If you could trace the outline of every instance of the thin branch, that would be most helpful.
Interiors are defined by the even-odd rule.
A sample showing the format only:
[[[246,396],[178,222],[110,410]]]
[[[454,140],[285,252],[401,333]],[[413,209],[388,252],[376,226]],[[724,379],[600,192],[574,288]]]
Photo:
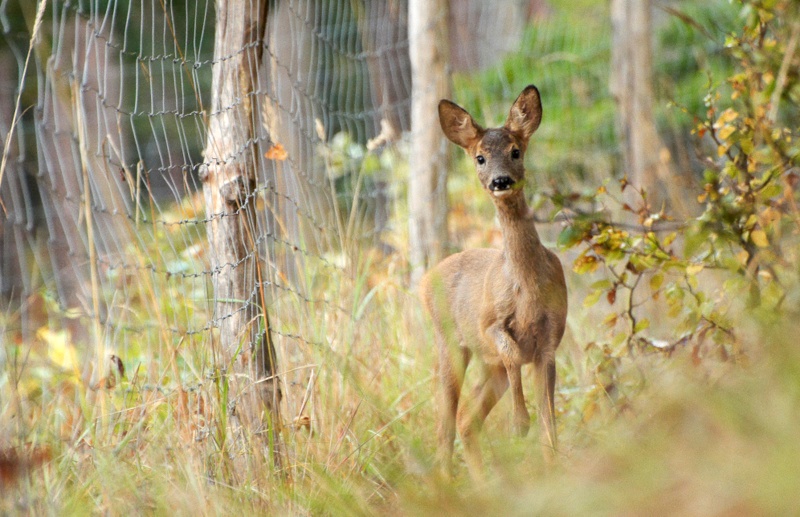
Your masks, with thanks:
[[[22,96],[22,92],[28,67],[38,33],[41,26],[47,2],[47,0],[41,0],[38,7],[32,31],[27,55],[20,79],[14,113],[5,141],[2,156],[0,163],[0,188],[5,174],[11,141],[20,117],[20,105]],[[8,216],[6,208],[0,198],[0,208],[2,208],[4,215]]]
[[[654,5],[659,9],[679,19],[688,25],[696,29],[707,38],[715,43],[717,40],[705,27],[690,16],[684,12],[672,7],[663,4],[658,2]]]
[[[789,69],[794,57],[800,37],[800,22],[796,21],[792,25],[792,29],[790,38],[787,44],[786,49],[778,74],[776,81],[776,85],[770,100],[770,109],[768,115],[769,120],[774,123],[777,119],[779,104],[785,88],[788,76]]]

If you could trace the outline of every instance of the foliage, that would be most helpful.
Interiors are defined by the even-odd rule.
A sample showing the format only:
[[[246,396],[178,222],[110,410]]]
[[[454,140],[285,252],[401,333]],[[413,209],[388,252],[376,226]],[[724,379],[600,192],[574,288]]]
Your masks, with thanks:
[[[790,70],[794,49],[787,49],[796,33],[796,8],[793,2],[772,2],[769,6],[745,2],[741,9],[742,32],[718,35],[725,45],[720,47],[733,72],[719,81],[711,77],[701,113],[693,113],[696,144],[704,169],[692,195],[703,206],[699,214],[682,218],[648,202],[647,192],[635,191],[623,177],[617,188],[605,184],[590,196],[554,195],[558,208],[577,215],[558,237],[561,247],[581,249],[572,269],[580,275],[603,270],[603,278],[592,284],[593,291],[584,299],[584,307],[591,307],[603,299],[616,309],[605,318],[606,327],[617,329],[610,344],[614,354],[625,354],[651,346],[669,353],[677,346],[690,345],[699,357],[701,347],[713,349],[725,358],[743,359],[733,315],[757,309],[779,315],[787,299],[797,290],[793,257],[798,253],[796,195],[798,150],[795,142],[797,130],[788,124],[797,108],[787,104],[797,87],[797,78]],[[670,340],[652,338],[651,320],[644,313],[666,314]],[[601,210],[585,212],[576,207],[578,202],[601,206]],[[627,215],[627,223],[614,222],[612,216]]]

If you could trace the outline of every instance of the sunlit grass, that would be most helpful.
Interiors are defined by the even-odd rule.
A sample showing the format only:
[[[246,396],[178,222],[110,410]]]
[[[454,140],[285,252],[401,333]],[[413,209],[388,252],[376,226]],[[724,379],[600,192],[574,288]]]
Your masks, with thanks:
[[[455,479],[441,479],[431,461],[435,453],[431,334],[414,293],[406,287],[404,262],[392,256],[367,261],[357,277],[327,275],[324,288],[344,310],[324,311],[325,317],[316,317],[326,306],[284,297],[271,309],[282,319],[276,328],[301,333],[308,341],[277,336],[285,392],[283,440],[287,456],[278,473],[257,446],[243,454],[223,449],[217,381],[208,369],[212,357],[201,341],[160,342],[155,350],[135,350],[123,359],[128,370],[113,389],[93,389],[73,366],[91,360],[65,335],[39,332],[29,348],[5,341],[0,414],[6,439],[25,450],[46,449],[50,460],[18,478],[4,490],[3,511],[79,513],[87,509],[115,514],[166,512],[211,514],[249,512],[352,514],[418,514],[645,513],[789,513],[800,460],[797,450],[800,359],[792,341],[792,324],[764,328],[754,314],[739,315],[757,341],[745,343],[750,365],[737,365],[709,356],[698,361],[690,349],[679,349],[670,357],[657,353],[616,359],[586,341],[594,332],[593,313],[573,304],[566,337],[558,353],[558,422],[561,446],[558,465],[549,469],[541,459],[535,431],[525,440],[510,436],[509,401],[503,400],[489,418],[482,440],[487,466],[484,482],[470,480],[457,442]],[[571,278],[571,297],[581,300],[581,283]],[[473,216],[474,228],[492,224]],[[28,351],[25,361],[15,361],[14,354]]]
[[[511,437],[509,400],[504,398],[490,416],[481,439],[486,465],[485,480],[470,479],[457,441],[454,479],[442,479],[432,462],[436,452],[432,335],[414,292],[408,285],[405,207],[399,202],[384,239],[393,253],[357,248],[353,256],[307,261],[299,281],[313,296],[275,289],[269,306],[283,391],[282,463],[276,468],[257,438],[238,450],[229,446],[224,380],[215,369],[214,330],[200,331],[209,319],[211,293],[204,280],[179,280],[179,274],[203,269],[204,232],[168,226],[148,230],[129,258],[139,275],[106,272],[118,330],[104,329],[103,339],[125,365],[125,376],[108,364],[97,364],[81,332],[81,313],[63,315],[44,289],[24,302],[38,315],[27,329],[18,310],[0,313],[0,445],[19,454],[0,466],[0,514],[330,514],[334,515],[413,514],[482,515],[583,514],[794,514],[800,475],[800,359],[795,312],[781,319],[733,304],[728,318],[736,322],[745,360],[734,362],[700,349],[677,347],[671,355],[643,349],[634,356],[621,355],[606,345],[614,331],[602,326],[602,311],[581,306],[590,280],[569,274],[571,305],[567,333],[557,355],[559,381],[556,402],[560,447],[557,465],[548,467],[541,457],[535,428],[526,439]],[[610,99],[602,98],[585,109],[564,100],[582,93],[603,98],[604,78],[591,67],[551,107],[533,165],[544,182],[578,154],[591,189],[601,183],[610,167]],[[450,178],[452,240],[454,249],[498,245],[493,208],[463,161]],[[520,84],[538,80],[534,69],[530,78],[518,77],[485,99],[487,77],[456,82],[468,92],[465,103],[486,104],[485,113],[501,113]],[[542,79],[554,90],[575,65],[551,59]],[[580,66],[598,58],[597,49],[586,55],[582,40],[563,37]],[[565,142],[557,129],[579,119],[585,127]],[[179,221],[193,217],[189,202],[162,215]],[[592,38],[604,29],[593,24],[585,34],[573,27],[565,36]],[[555,242],[559,226],[543,224],[540,229],[546,243]],[[538,61],[530,56],[511,56],[508,69]],[[582,136],[595,134],[592,150],[575,149]],[[562,41],[554,31],[535,36],[549,45]],[[157,275],[146,267],[153,262],[172,275]],[[391,180],[401,182],[406,171],[400,163]],[[789,300],[798,299],[800,287],[787,286]],[[525,391],[533,389],[530,371],[525,371]],[[571,257],[561,254],[568,271]]]

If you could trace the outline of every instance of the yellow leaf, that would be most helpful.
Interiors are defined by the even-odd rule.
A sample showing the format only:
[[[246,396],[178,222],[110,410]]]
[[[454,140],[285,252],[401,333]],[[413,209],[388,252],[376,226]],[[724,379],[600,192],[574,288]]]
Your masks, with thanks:
[[[72,371],[77,370],[78,365],[77,356],[74,346],[69,341],[69,333],[65,330],[54,332],[42,326],[37,332],[37,337],[43,341],[48,345],[48,358],[57,366],[63,370],[68,370]]]
[[[735,120],[740,115],[736,111],[731,108],[728,108],[721,114],[713,126],[717,129],[721,128],[727,124]]]
[[[768,247],[769,243],[766,233],[763,230],[757,229],[750,232],[750,239],[756,246],[761,247]]]
[[[596,257],[583,255],[577,258],[573,263],[573,271],[579,274],[584,274],[596,271],[600,264]]]
[[[616,313],[612,313],[607,316],[606,317],[603,322],[604,325],[609,328],[613,328],[616,324],[618,319],[618,315]]]
[[[723,126],[718,132],[718,137],[722,140],[727,140],[736,130],[735,126],[728,125]]]
[[[686,269],[686,273],[691,276],[695,275],[704,269],[704,265],[702,263],[698,264],[690,264]]]
[[[759,216],[760,221],[762,222],[762,226],[768,225],[773,223],[779,220],[781,216],[780,212],[776,210],[771,207],[768,207],[763,210]]]
[[[742,265],[745,267],[749,258],[749,253],[745,250],[741,250],[736,256],[737,261]]]

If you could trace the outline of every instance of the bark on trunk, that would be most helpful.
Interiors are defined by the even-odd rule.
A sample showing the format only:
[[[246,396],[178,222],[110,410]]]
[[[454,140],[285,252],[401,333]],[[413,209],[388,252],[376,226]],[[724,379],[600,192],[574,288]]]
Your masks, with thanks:
[[[265,304],[264,284],[268,273],[261,263],[256,243],[257,231],[255,212],[256,165],[260,151],[254,140],[254,91],[261,54],[267,0],[217,0],[217,10],[211,104],[206,110],[209,114],[207,142],[204,154],[206,165],[200,174],[210,223],[208,233],[214,294],[214,321],[219,326],[220,367],[233,369],[228,376],[228,406],[238,445],[243,446],[251,436],[266,437],[271,444],[276,444],[279,415],[280,389],[275,377],[276,361]]]
[[[409,169],[410,259],[412,270],[412,282],[416,283],[426,268],[439,260],[442,256],[443,246],[447,239],[447,200],[446,179],[447,161],[446,142],[438,121],[438,103],[440,99],[449,97],[449,65],[448,0],[409,0],[409,47],[412,75],[411,148]]]
[[[11,140],[8,152],[6,169],[0,185],[0,239],[0,303],[10,302],[10,307],[19,308],[22,319],[26,319],[27,309],[21,302],[31,291],[31,275],[25,256],[25,250],[33,236],[33,208],[27,186],[24,170],[19,164],[20,147],[17,140]],[[14,111],[15,92],[18,82],[17,74],[8,73],[0,77],[0,137],[4,141],[11,128]],[[11,71],[17,69],[12,54],[3,49],[0,53],[0,69]]]
[[[616,101],[618,110],[617,120],[618,134],[621,145],[624,171],[633,187],[646,191],[651,209],[658,211],[667,198],[669,182],[674,178],[669,153],[657,131],[653,109],[654,105],[652,51],[652,25],[650,0],[611,0],[612,32],[612,63],[610,90]],[[639,201],[631,197],[630,201]]]

